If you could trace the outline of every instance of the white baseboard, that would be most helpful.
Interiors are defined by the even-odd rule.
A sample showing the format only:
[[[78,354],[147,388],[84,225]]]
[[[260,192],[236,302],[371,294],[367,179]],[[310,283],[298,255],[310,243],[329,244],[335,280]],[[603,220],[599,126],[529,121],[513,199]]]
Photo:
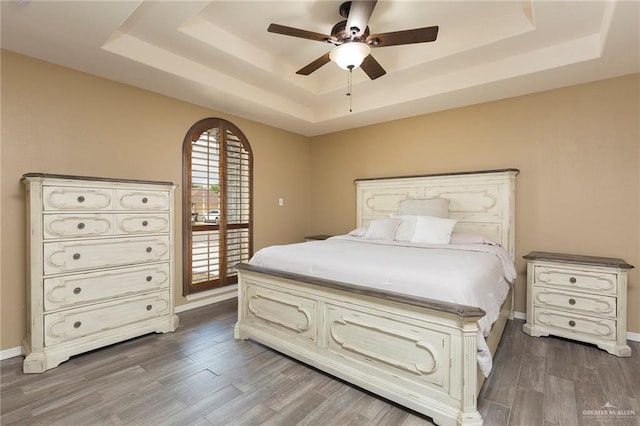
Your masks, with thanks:
[[[12,348],[0,351],[0,360],[4,360],[13,357],[22,355],[22,348],[20,347],[15,347],[13,348]]]
[[[176,307],[174,312],[178,313],[227,300],[237,297],[237,290],[227,292],[219,293],[213,297],[208,298],[183,305]],[[22,355],[21,347],[16,347],[1,351],[0,352],[0,360],[3,360]],[[627,340],[636,342],[640,342],[640,333],[627,332]],[[526,320],[526,313],[514,311],[515,319]]]
[[[187,296],[186,298],[189,303],[175,307],[175,313],[178,313],[201,307],[227,300],[237,297],[238,292],[237,285],[233,285],[220,289],[216,289]]]

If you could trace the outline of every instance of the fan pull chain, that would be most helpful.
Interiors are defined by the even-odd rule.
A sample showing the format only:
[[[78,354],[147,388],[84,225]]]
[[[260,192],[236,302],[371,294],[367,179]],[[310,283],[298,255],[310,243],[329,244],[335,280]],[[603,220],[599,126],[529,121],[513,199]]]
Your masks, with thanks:
[[[347,90],[346,96],[349,97],[349,112],[352,112],[352,96],[351,98],[352,92],[352,71],[354,67],[349,65],[348,69],[349,69],[348,75]]]

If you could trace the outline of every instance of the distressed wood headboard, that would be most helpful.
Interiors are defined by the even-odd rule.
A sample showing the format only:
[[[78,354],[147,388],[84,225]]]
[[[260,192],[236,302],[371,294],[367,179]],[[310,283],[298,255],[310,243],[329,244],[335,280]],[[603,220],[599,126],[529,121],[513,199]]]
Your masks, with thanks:
[[[493,170],[403,177],[356,179],[357,195],[356,222],[358,227],[367,225],[371,220],[386,217],[398,212],[400,201],[407,199],[445,198],[450,199],[449,210],[449,217],[458,220],[453,232],[482,235],[499,243],[515,258],[515,177],[520,171],[516,169]]]

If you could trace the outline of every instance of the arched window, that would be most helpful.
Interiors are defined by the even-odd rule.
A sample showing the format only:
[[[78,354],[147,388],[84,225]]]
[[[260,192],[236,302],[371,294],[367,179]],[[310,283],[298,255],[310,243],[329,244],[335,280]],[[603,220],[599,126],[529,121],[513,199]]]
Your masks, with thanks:
[[[252,149],[244,135],[233,123],[217,118],[208,118],[195,123],[187,133],[183,146],[183,289],[185,295],[237,283],[237,276],[234,266],[239,262],[247,262],[252,253]]]

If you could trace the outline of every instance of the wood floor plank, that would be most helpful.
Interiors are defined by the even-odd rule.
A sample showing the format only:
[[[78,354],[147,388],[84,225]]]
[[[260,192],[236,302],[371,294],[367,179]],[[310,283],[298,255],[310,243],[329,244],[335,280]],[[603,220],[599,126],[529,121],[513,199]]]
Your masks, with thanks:
[[[285,426],[300,424],[325,426],[332,425],[432,425],[429,419],[332,377],[252,341],[234,341],[232,336],[237,310],[236,300],[200,308],[180,314],[180,326],[175,333],[147,335],[72,358],[58,367],[41,374],[22,374],[22,356],[0,362],[0,424],[25,426],[40,425],[55,426],[190,425],[257,424]],[[535,338],[522,333],[523,320],[508,321],[494,361],[494,369],[480,393],[478,408],[487,426],[520,425],[562,426],[587,425],[637,426],[640,422],[640,344],[631,341],[632,354],[631,358],[618,358],[589,345],[553,337]],[[627,410],[626,416],[588,414],[608,404]]]
[[[512,410],[509,419],[509,425],[516,426],[530,426],[541,425],[543,421],[543,393],[531,389],[519,387],[516,391]]]
[[[543,408],[545,424],[561,426],[577,426],[578,422],[574,381],[554,376],[548,376],[545,386]]]

